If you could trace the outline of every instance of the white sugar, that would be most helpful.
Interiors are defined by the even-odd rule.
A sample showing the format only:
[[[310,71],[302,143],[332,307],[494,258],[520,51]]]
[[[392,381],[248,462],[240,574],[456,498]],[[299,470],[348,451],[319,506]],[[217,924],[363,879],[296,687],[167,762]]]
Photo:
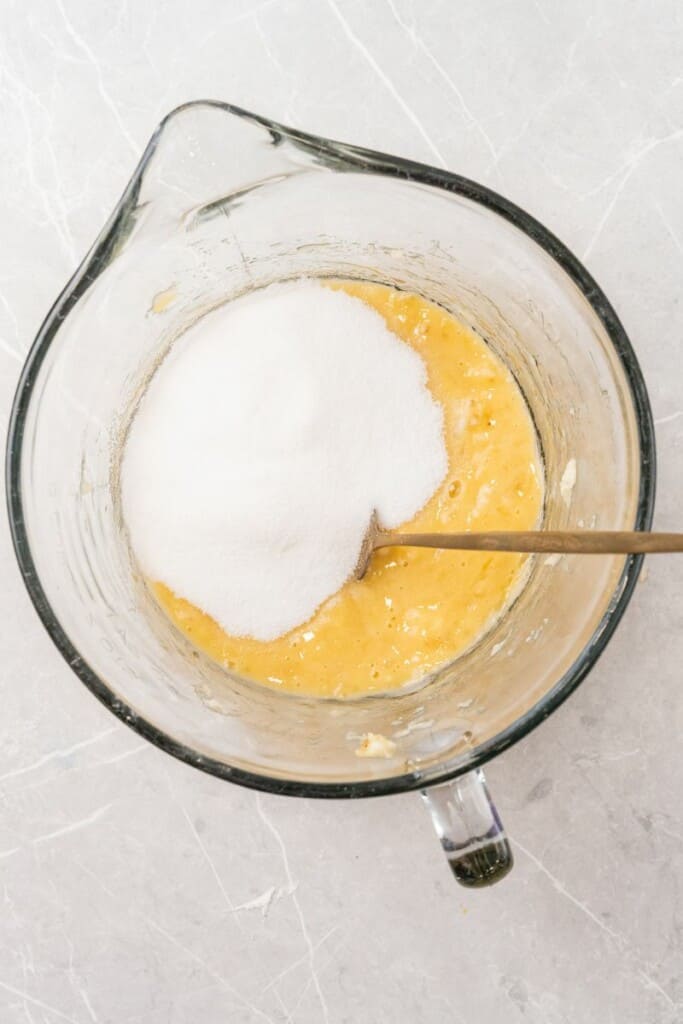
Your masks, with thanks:
[[[360,300],[308,279],[255,291],[203,317],[179,339],[151,381],[132,423],[122,464],[122,502],[132,546],[143,571],[210,615],[230,634],[269,641],[306,622],[323,602],[341,588],[352,573],[373,508],[389,529],[411,518],[435,492],[447,470],[441,411],[427,389],[425,367],[417,354],[388,330],[382,317]]]

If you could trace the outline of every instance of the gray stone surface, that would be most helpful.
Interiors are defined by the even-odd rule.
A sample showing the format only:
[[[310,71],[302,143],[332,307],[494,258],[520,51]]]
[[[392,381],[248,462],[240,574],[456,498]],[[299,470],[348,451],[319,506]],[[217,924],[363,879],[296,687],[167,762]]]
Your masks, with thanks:
[[[589,680],[546,725],[490,767],[489,778],[516,845],[516,871],[495,890],[469,894],[454,885],[418,799],[409,796],[356,804],[307,802],[257,796],[191,770],[144,743],[101,708],[63,664],[39,625],[20,583],[4,522],[0,526],[0,687],[0,1020],[5,1024],[206,1024],[274,1022],[524,1024],[668,1024],[683,1020],[683,772],[682,761],[683,561],[652,560],[617,636]],[[5,0],[0,6],[0,403],[5,419],[22,360],[46,310],[96,234],[159,118],[177,103],[197,97],[222,98],[310,130],[446,166],[490,184],[534,213],[586,260],[621,314],[643,364],[657,420],[661,462],[657,526],[681,529],[683,414],[683,9],[678,2],[524,0],[455,4],[450,0],[213,0],[92,3],[85,0]]]

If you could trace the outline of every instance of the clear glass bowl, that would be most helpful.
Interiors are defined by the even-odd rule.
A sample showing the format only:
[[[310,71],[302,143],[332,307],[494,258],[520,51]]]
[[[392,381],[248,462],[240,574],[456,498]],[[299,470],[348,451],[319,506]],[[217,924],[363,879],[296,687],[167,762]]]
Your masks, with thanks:
[[[301,133],[224,104],[198,101],[173,110],[155,132],[121,200],[98,239],[46,318],[25,365],[12,411],[7,460],[9,513],[17,557],[30,595],[51,638],[82,681],[115,714],[165,751],[222,778],[272,792],[321,797],[364,797],[457,782],[429,792],[435,822],[456,874],[467,884],[480,884],[507,871],[509,851],[477,768],[530,731],[563,701],[593,666],[625,611],[642,559],[617,557],[536,559],[512,608],[472,650],[416,687],[357,700],[315,700],[273,691],[230,675],[196,652],[166,621],[139,578],[128,547],[118,501],[117,458],[127,422],[148,377],[173,340],[203,313],[251,288],[302,275],[357,277],[420,292],[472,326],[511,367],[526,398],[538,431],[546,473],[545,527],[649,528],[652,519],[655,470],[653,427],[646,389],[631,345],[610,303],[577,259],[535,219],[480,184],[433,168]],[[372,731],[397,744],[393,758],[369,759],[356,756],[359,738]]]

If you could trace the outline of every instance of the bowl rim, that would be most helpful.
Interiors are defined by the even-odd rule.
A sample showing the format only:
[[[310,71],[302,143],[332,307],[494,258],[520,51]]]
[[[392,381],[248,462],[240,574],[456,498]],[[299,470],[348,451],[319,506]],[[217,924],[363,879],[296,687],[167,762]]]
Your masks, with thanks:
[[[634,529],[647,530],[651,526],[654,508],[656,461],[654,425],[646,386],[634,349],[611,303],[581,262],[558,238],[530,214],[495,191],[461,175],[410,160],[304,133],[222,101],[196,100],[178,106],[165,116],[153,133],[127,187],[93,246],[49,310],[24,363],[13,401],[8,430],[6,454],[6,492],[11,535],[22,578],[37,613],[51,639],[77,677],[117,717],[163,751],[209,774],[256,790],[298,796],[324,798],[355,798],[393,794],[444,783],[487,762],[526,736],[563,703],[587,675],[605,649],[627,607],[639,575],[644,556],[628,556],[608,608],[581,654],[548,692],[513,723],[475,749],[441,769],[352,782],[305,781],[258,773],[203,755],[162,730],[123,701],[88,665],[64,630],[43,589],[33,558],[24,516],[21,463],[26,419],[42,363],[63,319],[109,263],[119,230],[135,206],[143,179],[167,125],[189,110],[209,107],[264,127],[276,142],[286,139],[338,169],[373,173],[439,188],[474,202],[495,213],[527,235],[557,263],[583,295],[602,324],[622,366],[633,402],[640,448],[640,481]]]

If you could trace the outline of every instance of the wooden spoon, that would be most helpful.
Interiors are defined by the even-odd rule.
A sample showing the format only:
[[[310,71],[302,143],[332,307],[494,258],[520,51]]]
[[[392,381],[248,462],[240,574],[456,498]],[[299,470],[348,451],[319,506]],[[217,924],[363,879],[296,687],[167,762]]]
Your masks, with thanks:
[[[683,552],[683,533],[656,533],[641,531],[600,531],[590,530],[568,531],[518,531],[439,533],[393,533],[385,531],[380,527],[376,513],[373,513],[363,540],[355,572],[356,579],[362,579],[367,569],[371,555],[377,548],[401,546],[500,552],[578,554],[645,554]]]

